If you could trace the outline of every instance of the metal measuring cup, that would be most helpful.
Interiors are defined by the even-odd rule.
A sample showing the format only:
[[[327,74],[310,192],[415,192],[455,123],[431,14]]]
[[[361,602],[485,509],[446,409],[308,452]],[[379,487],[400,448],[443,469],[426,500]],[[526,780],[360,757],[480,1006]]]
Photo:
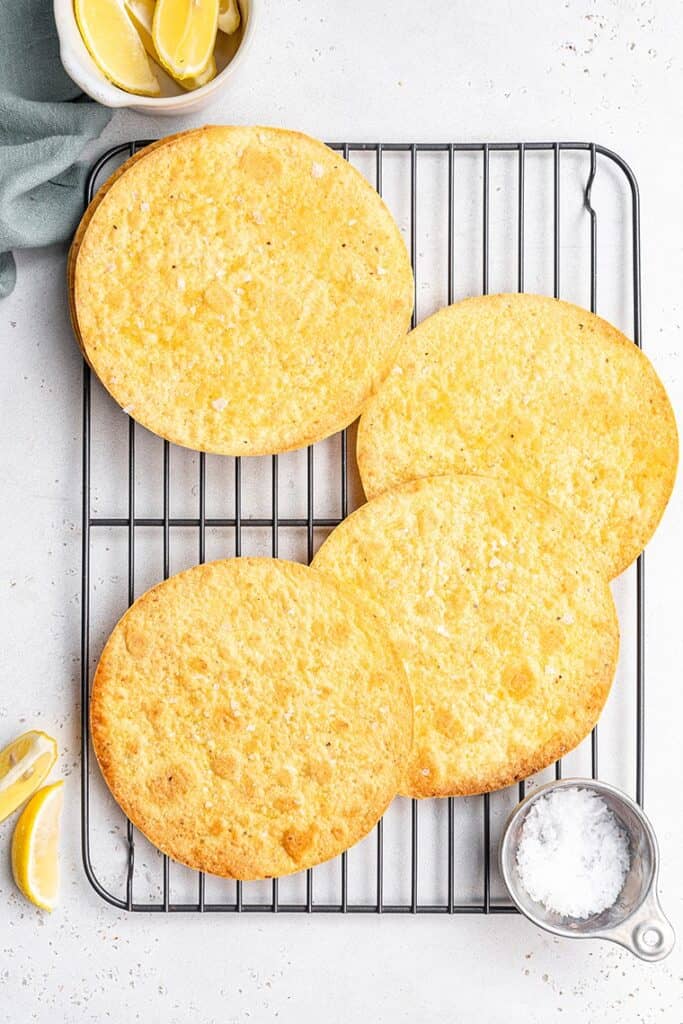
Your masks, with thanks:
[[[576,778],[551,782],[537,789],[518,804],[507,821],[499,848],[500,869],[514,903],[525,916],[540,927],[558,936],[577,938],[601,938],[617,943],[645,961],[658,961],[669,955],[675,944],[675,931],[662,912],[657,893],[658,865],[659,855],[657,842],[652,826],[641,808],[624,793],[612,786],[596,780]],[[585,919],[572,918],[552,911],[530,897],[521,884],[516,857],[524,820],[533,802],[548,792],[565,788],[577,788],[591,790],[603,798],[629,839],[630,865],[622,890],[613,906]]]

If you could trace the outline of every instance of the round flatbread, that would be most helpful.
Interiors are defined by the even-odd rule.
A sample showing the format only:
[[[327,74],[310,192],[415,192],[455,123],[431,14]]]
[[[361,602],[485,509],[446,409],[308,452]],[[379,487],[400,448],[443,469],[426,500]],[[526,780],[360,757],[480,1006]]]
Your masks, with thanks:
[[[660,380],[644,354],[612,325],[577,306],[550,298],[522,294],[489,296],[465,300],[431,316],[409,334],[392,373],[362,416],[358,438],[358,459],[365,492],[370,498],[408,479],[448,472],[475,473],[507,477],[571,515],[585,541],[603,553],[610,577],[616,576],[635,559],[653,534],[673,488],[678,456],[677,432],[672,408]]]
[[[102,654],[92,686],[91,721],[94,749],[108,786],[128,817],[158,848],[186,865],[227,877],[254,879],[293,873],[333,857],[368,833],[396,793],[412,739],[412,699],[403,669],[387,637],[358,602],[339,585],[304,566],[271,559],[234,559],[206,564],[177,575],[144,594],[119,621]]]
[[[394,220],[376,191],[341,155],[300,133],[267,128],[209,127],[174,136],[133,157],[89,208],[75,239],[69,262],[72,320],[86,358],[114,398],[142,424],[171,441],[200,450],[236,455],[254,455],[290,450],[316,441],[351,423],[387,375],[410,323],[414,287],[408,254]]]
[[[618,623],[609,585],[561,513],[503,480],[451,475],[414,481],[374,499],[347,518],[324,543],[313,563],[314,568],[361,592],[403,659],[415,702],[414,746],[401,791],[417,797],[476,794],[504,787],[543,768],[577,745],[596,723],[612,682],[618,654]]]

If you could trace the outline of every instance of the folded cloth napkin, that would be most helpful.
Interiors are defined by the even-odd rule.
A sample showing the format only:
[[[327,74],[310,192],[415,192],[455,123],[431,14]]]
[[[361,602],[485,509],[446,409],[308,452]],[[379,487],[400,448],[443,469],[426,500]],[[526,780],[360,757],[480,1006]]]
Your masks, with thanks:
[[[52,244],[70,238],[82,211],[83,189],[87,165],[75,163],[87,142],[99,135],[111,116],[111,111],[95,103],[76,101],[81,92],[64,72],[60,60],[51,0],[0,0],[0,299],[14,290],[16,270],[11,250]]]

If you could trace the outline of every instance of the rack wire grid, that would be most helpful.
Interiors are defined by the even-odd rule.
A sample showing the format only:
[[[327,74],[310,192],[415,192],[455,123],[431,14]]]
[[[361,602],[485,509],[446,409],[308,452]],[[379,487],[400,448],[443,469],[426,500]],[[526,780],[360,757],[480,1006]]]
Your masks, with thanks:
[[[89,733],[90,681],[99,652],[118,617],[143,589],[206,557],[264,553],[309,562],[322,539],[363,499],[353,460],[353,428],[300,452],[256,459],[220,457],[190,452],[153,436],[118,409],[84,364],[83,388],[82,623],[81,652],[82,718],[82,850],[86,876],[107,903],[127,911],[478,914],[515,912],[498,872],[494,850],[506,815],[529,788],[565,774],[606,778],[643,800],[644,750],[644,558],[613,585],[622,627],[622,654],[615,684],[599,728],[578,749],[548,771],[504,791],[471,798],[417,801],[398,798],[370,836],[335,860],[294,876],[262,882],[234,882],[192,871],[162,856],[125,818],[108,793],[95,764]],[[469,294],[527,290],[571,299],[614,320],[641,346],[639,195],[635,176],[621,157],[598,144],[573,142],[534,143],[347,143],[330,145],[366,175],[389,204],[406,239],[415,274],[415,323],[441,306]],[[135,141],[106,151],[92,167],[86,186],[86,204],[117,166],[148,143]]]

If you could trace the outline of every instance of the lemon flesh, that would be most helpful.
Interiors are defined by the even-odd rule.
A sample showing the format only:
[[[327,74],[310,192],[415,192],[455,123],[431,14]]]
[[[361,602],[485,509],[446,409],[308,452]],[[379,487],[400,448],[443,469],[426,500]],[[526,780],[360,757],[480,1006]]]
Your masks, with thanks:
[[[153,20],[156,0],[124,0],[126,10],[132,21],[149,56],[154,60],[161,63],[153,41]],[[198,75],[181,80],[177,80],[181,86],[187,90],[196,89],[207,83],[215,77],[217,72],[215,60],[213,53],[204,72]]]
[[[222,32],[229,35],[234,33],[239,27],[241,18],[239,7],[236,0],[220,0],[219,6],[218,29]]]
[[[152,37],[152,25],[156,0],[124,0],[125,9],[139,35],[147,54],[154,60],[158,60]]]
[[[93,59],[102,73],[117,86],[133,94],[156,96],[160,94],[160,87],[141,40],[124,7],[122,0],[75,0],[74,6],[77,23],[84,41]]]
[[[0,822],[7,817],[30,797],[33,792],[42,784],[57,759],[57,744],[53,738],[41,731],[30,731],[20,736],[0,752]]]
[[[160,62],[172,77],[181,82],[200,75],[206,70],[212,58],[216,39],[219,0],[157,0],[153,22],[153,41]]]
[[[38,791],[31,799],[20,816],[13,835],[11,851],[12,870],[16,884],[25,897],[42,909],[52,911],[57,903],[59,880],[58,848],[60,819],[63,803],[63,782],[59,781]]]

